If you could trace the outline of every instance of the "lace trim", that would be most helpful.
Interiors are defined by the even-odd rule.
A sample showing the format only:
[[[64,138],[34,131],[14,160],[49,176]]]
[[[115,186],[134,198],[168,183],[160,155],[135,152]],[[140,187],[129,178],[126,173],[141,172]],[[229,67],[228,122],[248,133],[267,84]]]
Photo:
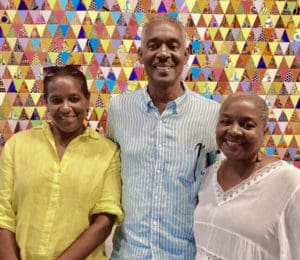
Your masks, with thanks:
[[[221,204],[229,201],[234,199],[235,198],[240,194],[246,190],[251,186],[255,184],[271,174],[272,173],[278,168],[282,167],[285,163],[287,163],[282,160],[280,160],[268,164],[257,171],[252,175],[237,185],[224,192],[224,191],[217,181],[217,171],[221,164],[221,161],[216,162],[214,166],[214,183],[217,199],[217,201]]]
[[[211,253],[206,251],[203,247],[197,249],[197,255],[196,260],[201,259],[201,260],[205,259],[206,260],[224,260],[224,258],[217,256]]]

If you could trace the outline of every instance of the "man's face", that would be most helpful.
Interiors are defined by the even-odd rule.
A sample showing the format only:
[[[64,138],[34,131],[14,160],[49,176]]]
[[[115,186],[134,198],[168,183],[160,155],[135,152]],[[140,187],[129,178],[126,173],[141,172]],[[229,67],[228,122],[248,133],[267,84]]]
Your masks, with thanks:
[[[160,87],[168,87],[177,85],[180,86],[181,75],[184,65],[187,61],[188,57],[188,53],[185,44],[185,39],[179,26],[170,22],[164,23],[158,21],[150,25],[146,30],[143,35],[141,48],[139,48],[138,54],[140,63],[144,64],[145,70],[148,76],[149,86]]]

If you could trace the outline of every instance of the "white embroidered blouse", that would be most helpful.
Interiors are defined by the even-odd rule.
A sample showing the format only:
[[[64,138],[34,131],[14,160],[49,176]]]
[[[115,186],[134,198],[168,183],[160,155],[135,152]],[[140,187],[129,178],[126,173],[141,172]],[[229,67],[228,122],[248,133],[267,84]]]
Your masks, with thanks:
[[[202,184],[199,194],[199,203],[195,211],[194,231],[197,247],[197,260],[272,260],[276,259],[285,260],[300,260],[300,170],[281,160],[273,162],[262,168],[238,185],[224,192],[217,181],[217,171],[221,162],[217,162],[208,169],[205,179]]]

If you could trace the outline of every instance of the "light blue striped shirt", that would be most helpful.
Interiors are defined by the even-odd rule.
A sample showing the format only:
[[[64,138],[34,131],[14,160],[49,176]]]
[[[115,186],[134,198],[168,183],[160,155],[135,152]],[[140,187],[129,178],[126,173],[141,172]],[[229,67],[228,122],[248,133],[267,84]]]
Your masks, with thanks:
[[[111,259],[164,259],[168,260],[177,259],[185,260],[194,259],[196,250],[193,232],[193,215],[196,204],[201,178],[201,174],[206,165],[207,152],[215,149],[215,129],[219,104],[189,90],[184,85],[185,93],[174,101],[168,103],[164,112],[160,115],[153,103],[145,88],[128,94],[120,94],[112,97],[109,103],[108,112],[108,124],[107,135],[121,147],[122,174],[122,203],[125,213],[125,219],[123,225],[118,231]]]

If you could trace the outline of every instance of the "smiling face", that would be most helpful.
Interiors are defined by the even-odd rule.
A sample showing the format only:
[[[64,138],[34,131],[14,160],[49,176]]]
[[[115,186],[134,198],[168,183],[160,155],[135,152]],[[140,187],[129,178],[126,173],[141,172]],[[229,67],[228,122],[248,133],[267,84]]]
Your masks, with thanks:
[[[63,134],[72,134],[76,136],[82,131],[83,127],[83,122],[87,113],[89,105],[89,101],[82,91],[80,81],[73,77],[68,75],[58,75],[53,78],[47,85],[47,107],[52,120],[52,127],[55,128],[54,130]]]
[[[185,38],[183,34],[182,29],[178,24],[168,21],[158,20],[151,23],[144,29],[141,46],[138,51],[139,59],[140,63],[144,64],[145,70],[148,76],[149,87],[165,87],[176,86],[180,87],[181,74],[185,63],[187,62],[188,56],[187,48],[185,46]]]
[[[216,137],[218,146],[229,160],[250,161],[255,161],[256,158],[262,144],[266,130],[266,125],[262,118],[263,117],[262,112],[255,99],[241,96],[234,97],[228,97],[222,106],[219,114],[219,118],[216,130]]]

